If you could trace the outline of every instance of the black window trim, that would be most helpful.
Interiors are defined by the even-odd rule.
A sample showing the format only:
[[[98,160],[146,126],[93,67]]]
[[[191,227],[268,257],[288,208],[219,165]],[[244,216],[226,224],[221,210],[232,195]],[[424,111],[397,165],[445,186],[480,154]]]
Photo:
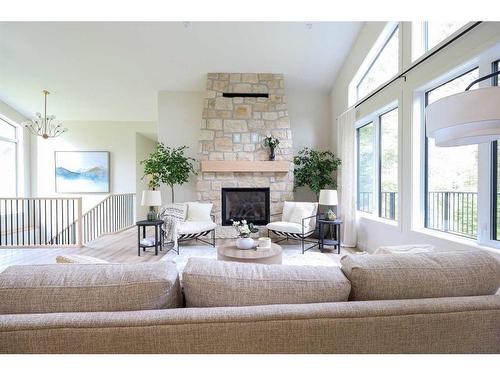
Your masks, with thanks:
[[[498,140],[491,143],[491,175],[490,198],[491,203],[490,218],[491,227],[490,234],[490,239],[496,241],[500,241],[497,235],[498,215],[498,207],[497,209],[498,201],[498,144]],[[500,59],[492,62],[492,72],[498,71],[500,68]],[[492,77],[491,84],[493,86],[499,86],[499,81],[498,76],[494,76],[496,77]]]

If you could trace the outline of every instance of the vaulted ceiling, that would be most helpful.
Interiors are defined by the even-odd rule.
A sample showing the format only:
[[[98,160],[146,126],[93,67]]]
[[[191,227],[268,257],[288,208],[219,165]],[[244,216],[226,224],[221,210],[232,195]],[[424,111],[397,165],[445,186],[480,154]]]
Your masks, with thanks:
[[[0,22],[0,99],[28,117],[41,110],[43,102],[42,89],[48,89],[53,94],[49,96],[49,111],[62,120],[152,121],[157,119],[157,91],[203,91],[207,72],[266,72],[285,73],[287,90],[311,90],[327,94],[361,27],[362,22],[340,22],[318,23],[292,22],[120,22],[50,22]]]

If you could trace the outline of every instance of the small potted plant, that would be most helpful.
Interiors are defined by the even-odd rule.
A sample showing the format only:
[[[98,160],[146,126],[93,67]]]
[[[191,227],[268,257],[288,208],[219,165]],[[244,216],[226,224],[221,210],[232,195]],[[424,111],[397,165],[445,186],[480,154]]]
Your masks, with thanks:
[[[255,247],[255,241],[250,237],[251,233],[257,233],[258,229],[251,223],[247,223],[247,220],[235,221],[233,220],[232,226],[237,230],[239,237],[236,241],[236,246],[240,249],[249,249]]]
[[[275,158],[275,149],[279,144],[280,143],[279,139],[274,137],[270,135],[267,135],[264,139],[263,141],[264,145],[265,146],[270,148],[269,160],[273,161]]]

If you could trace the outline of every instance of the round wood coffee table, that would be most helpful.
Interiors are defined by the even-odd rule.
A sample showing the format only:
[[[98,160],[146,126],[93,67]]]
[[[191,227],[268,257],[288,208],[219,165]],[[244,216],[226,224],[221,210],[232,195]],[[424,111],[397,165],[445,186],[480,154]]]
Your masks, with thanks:
[[[250,263],[273,264],[282,264],[282,247],[272,242],[270,250],[264,251],[256,251],[255,249],[241,250],[237,248],[234,242],[232,242],[217,248],[217,259],[225,261],[233,261]]]

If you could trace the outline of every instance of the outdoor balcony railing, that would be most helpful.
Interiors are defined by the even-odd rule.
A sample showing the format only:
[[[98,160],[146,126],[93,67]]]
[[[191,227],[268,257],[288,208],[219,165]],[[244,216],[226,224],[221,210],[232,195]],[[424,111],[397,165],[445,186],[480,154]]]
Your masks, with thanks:
[[[477,238],[477,192],[440,191],[431,191],[427,193],[426,228],[473,238]],[[397,192],[381,192],[380,201],[380,215],[381,217],[393,220],[397,218]],[[373,192],[358,192],[358,210],[371,213],[375,213],[374,201]]]

